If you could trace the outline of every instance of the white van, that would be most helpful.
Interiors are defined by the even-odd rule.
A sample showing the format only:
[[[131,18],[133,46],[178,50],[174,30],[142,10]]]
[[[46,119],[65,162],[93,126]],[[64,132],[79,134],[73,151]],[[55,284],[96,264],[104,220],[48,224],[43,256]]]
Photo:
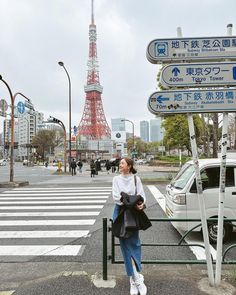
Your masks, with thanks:
[[[176,176],[166,188],[166,213],[169,218],[200,219],[200,215],[198,199],[196,187],[195,172],[193,161],[188,161],[181,169]],[[202,184],[207,218],[216,218],[218,215],[219,181],[220,175],[220,159],[199,159],[199,165],[201,173]],[[225,202],[224,203],[224,217],[230,219],[236,219],[236,159],[227,159],[226,166]],[[216,243],[217,239],[217,221],[208,222],[209,240],[210,238],[211,243]],[[188,231],[201,222],[174,222],[173,225],[179,230]],[[225,241],[230,237],[233,227],[231,222],[225,222],[224,225],[223,236]],[[201,226],[193,230],[196,231],[201,231]]]
[[[0,166],[6,166],[7,161],[4,159],[0,159]]]

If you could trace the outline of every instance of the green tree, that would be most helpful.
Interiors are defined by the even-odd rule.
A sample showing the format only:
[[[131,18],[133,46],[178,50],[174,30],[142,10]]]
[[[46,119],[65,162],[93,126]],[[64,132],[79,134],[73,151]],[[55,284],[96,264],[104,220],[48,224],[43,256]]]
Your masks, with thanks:
[[[37,153],[44,162],[45,160],[45,153],[47,152],[51,152],[53,151],[55,146],[56,134],[55,130],[48,130],[42,129],[44,130],[39,130],[36,135],[32,140],[32,143],[38,146],[36,150]]]
[[[138,158],[139,157],[143,155],[142,154],[147,152],[147,143],[141,140],[141,138],[137,137],[135,137],[134,141],[135,149],[137,153]],[[127,141],[127,145],[128,153],[131,154],[133,150],[133,138],[129,138]]]
[[[162,126],[163,126],[165,130],[164,141],[164,145],[168,147],[169,149],[174,148],[187,149],[189,153],[193,153],[191,151],[191,147],[189,135],[189,129],[188,125],[187,116],[183,114],[179,114],[181,115],[176,115],[168,117],[163,121]],[[199,115],[193,115],[196,137],[197,145],[201,144],[202,142],[201,135],[203,131],[203,126],[202,121]]]
[[[155,155],[158,153],[158,149],[160,145],[160,142],[154,141],[156,142],[151,142],[147,143],[147,149],[148,153],[152,153],[150,154]]]

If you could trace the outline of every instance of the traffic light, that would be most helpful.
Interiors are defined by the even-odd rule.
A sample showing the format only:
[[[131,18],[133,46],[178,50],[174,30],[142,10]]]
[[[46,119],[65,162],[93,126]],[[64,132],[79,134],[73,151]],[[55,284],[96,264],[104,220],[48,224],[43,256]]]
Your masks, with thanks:
[[[48,120],[46,121],[54,123],[60,123],[61,121],[60,120],[55,118],[51,116],[50,116]]]
[[[61,121],[55,118],[53,118],[53,122],[55,123],[59,123]]]

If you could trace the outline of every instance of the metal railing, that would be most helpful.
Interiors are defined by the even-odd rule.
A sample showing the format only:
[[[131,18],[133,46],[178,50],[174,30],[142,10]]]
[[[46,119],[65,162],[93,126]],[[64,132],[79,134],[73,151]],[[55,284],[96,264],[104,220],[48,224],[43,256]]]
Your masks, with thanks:
[[[122,260],[115,260],[115,248],[121,244],[115,242],[115,237],[112,233],[111,228],[112,230],[112,221],[110,218],[110,226],[108,226],[108,219],[103,217],[103,280],[107,280],[108,260],[111,260],[111,264],[122,264],[125,262]],[[188,219],[166,218],[150,218],[151,223],[152,222],[200,222],[194,226],[183,235],[177,243],[142,243],[141,246],[144,247],[168,247],[166,246],[175,247],[189,247],[193,246],[198,247],[205,249],[204,245],[198,244],[197,243],[189,244],[184,241],[185,239],[192,231],[201,226],[201,219]],[[142,264],[206,264],[206,260],[142,260]],[[236,247],[236,244],[234,244],[229,246],[223,251],[222,256],[222,264],[236,264],[236,260],[226,261],[225,258],[227,253],[232,249]],[[109,231],[111,234],[111,253],[112,254],[108,255],[108,247],[107,234]],[[211,218],[206,220],[209,222],[216,221],[219,218]],[[230,222],[236,222],[236,219],[224,219],[225,221]],[[212,263],[216,263],[212,256]],[[236,227],[236,225],[232,224],[233,227]]]

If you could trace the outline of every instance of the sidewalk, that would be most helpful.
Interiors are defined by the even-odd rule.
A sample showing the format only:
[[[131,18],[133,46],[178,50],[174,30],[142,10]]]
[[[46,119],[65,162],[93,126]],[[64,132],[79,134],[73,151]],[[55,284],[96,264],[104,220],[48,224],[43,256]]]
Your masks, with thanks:
[[[9,281],[8,277],[1,276],[0,286],[0,290],[9,291],[9,293],[0,293],[6,295],[12,294],[17,295],[83,295],[111,294],[114,295],[129,294],[129,279],[124,273],[123,265],[113,265],[109,264],[108,272],[109,274],[108,281],[103,281],[101,277],[102,271],[102,267],[101,263],[84,264],[74,263],[67,264],[65,263],[59,263],[53,267],[48,263],[42,263],[34,264],[28,263],[22,268],[15,265],[15,272],[13,276],[16,281]],[[229,277],[226,270],[223,271],[223,278],[221,286],[217,289],[209,286],[208,279],[205,266],[174,265],[145,265],[143,272],[149,295],[202,295],[206,294],[217,295],[232,295],[236,293],[236,289],[232,282],[227,281]],[[0,266],[1,271],[3,266]]]

